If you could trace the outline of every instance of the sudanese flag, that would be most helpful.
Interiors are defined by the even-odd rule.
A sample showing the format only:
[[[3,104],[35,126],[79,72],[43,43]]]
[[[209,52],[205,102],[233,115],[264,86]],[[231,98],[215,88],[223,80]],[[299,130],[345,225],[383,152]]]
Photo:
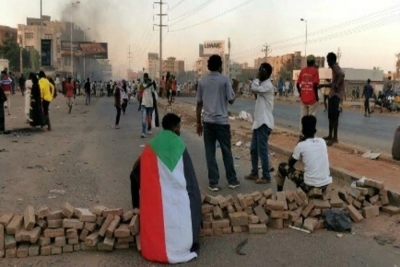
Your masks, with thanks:
[[[164,130],[153,139],[145,148],[141,156],[140,165],[141,172],[140,181],[140,238],[143,257],[150,261],[166,263],[180,263],[190,261],[198,256],[199,242],[199,235],[201,223],[201,197],[193,166],[191,159],[181,138],[172,131]]]

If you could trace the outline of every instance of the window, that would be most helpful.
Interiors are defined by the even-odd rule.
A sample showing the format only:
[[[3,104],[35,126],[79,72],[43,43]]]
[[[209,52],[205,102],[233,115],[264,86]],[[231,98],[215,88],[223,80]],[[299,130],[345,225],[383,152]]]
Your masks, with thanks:
[[[52,39],[52,34],[45,34],[44,40],[45,39]]]
[[[33,33],[25,33],[25,38],[28,39],[32,39],[33,37]]]

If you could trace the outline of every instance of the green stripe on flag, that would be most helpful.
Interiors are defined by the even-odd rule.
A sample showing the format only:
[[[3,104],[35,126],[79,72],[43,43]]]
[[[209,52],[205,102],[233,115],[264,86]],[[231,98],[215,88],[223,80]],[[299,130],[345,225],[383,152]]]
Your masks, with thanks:
[[[185,145],[180,137],[171,131],[164,130],[158,134],[155,138],[151,140],[150,144],[149,144],[152,149],[160,159],[167,167],[171,172],[174,170],[179,160],[180,160],[185,149]]]

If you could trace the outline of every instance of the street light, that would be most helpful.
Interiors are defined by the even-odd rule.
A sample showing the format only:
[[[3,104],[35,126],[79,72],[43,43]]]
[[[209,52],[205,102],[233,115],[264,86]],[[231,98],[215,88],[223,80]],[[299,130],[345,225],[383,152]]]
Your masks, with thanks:
[[[86,79],[86,55],[84,55],[84,72],[83,79]],[[90,28],[86,28],[84,31],[84,42],[86,42],[86,35],[85,31],[88,31],[92,29]]]
[[[73,20],[72,15],[73,13],[71,9],[70,19],[71,18],[70,35],[70,43],[71,61],[71,78],[73,78],[74,67],[73,60]],[[75,2],[71,0],[71,5],[74,6],[80,4],[80,1],[75,1]]]
[[[306,39],[305,44],[305,57],[307,57],[307,47],[308,31],[308,25],[307,20],[306,20],[303,18],[301,18],[301,21],[305,22],[306,26],[306,37],[305,41]]]

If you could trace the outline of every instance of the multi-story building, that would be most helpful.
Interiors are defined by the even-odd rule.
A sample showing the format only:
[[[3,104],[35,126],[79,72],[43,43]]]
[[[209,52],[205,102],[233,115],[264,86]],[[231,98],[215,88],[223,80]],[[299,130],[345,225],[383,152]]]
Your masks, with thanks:
[[[182,60],[176,60],[174,66],[174,73],[177,75],[181,74],[185,72],[185,62]]]
[[[0,24],[0,45],[4,43],[4,41],[8,40],[12,40],[16,42],[17,42],[18,29],[7,26],[1,26]]]
[[[175,64],[176,58],[174,57],[169,57],[165,60],[163,60],[163,73],[171,72],[169,73],[172,75],[176,75],[175,70]]]
[[[306,57],[302,56],[300,51],[296,51],[293,53],[287,54],[279,56],[270,56],[266,57],[258,58],[254,60],[254,65],[256,69],[262,63],[267,62],[273,66],[273,72],[272,77],[277,79],[282,68],[289,66],[291,70],[300,69],[306,65]],[[325,58],[323,57],[316,56],[316,65],[322,69],[325,65]]]
[[[242,73],[242,65],[238,63],[232,63],[230,66],[230,77],[234,79],[239,79]]]
[[[159,57],[158,53],[148,53],[147,69],[149,76],[153,79],[159,79],[159,66],[160,62],[159,61]]]
[[[196,61],[196,65],[197,79],[199,80],[203,77],[207,75],[209,73],[207,65],[208,63],[209,56],[202,56]],[[228,65],[229,59],[228,61],[228,56],[226,53],[224,57],[222,57],[223,65],[223,69],[222,74],[227,75],[227,71],[229,67]]]

